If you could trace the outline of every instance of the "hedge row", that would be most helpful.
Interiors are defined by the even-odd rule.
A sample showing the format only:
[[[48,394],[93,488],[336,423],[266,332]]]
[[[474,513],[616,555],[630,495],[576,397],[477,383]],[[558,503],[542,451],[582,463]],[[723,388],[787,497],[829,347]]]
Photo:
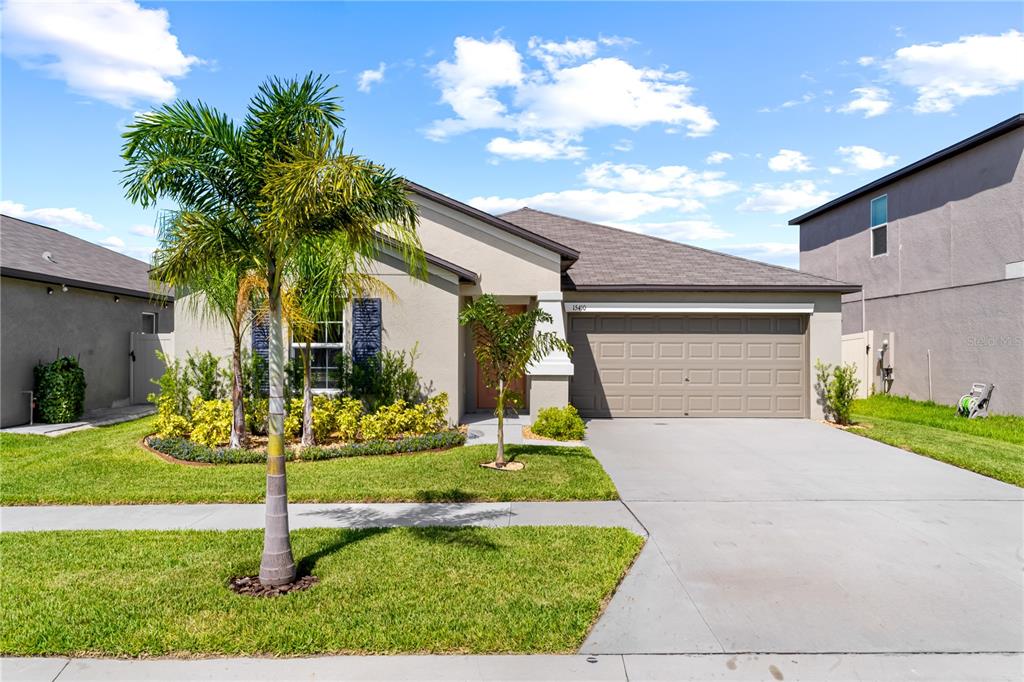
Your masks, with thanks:
[[[453,429],[436,433],[390,440],[367,441],[336,446],[311,446],[298,451],[288,450],[285,457],[289,460],[315,461],[346,457],[388,455],[457,447],[465,444],[466,436],[461,431]],[[147,441],[148,446],[159,452],[184,461],[220,464],[262,463],[266,461],[266,453],[261,450],[214,448],[179,437],[163,438],[152,436]]]

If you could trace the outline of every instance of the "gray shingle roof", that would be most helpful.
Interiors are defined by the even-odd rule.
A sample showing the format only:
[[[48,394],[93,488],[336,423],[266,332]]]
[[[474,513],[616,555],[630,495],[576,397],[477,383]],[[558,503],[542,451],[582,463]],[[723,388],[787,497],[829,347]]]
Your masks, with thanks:
[[[695,247],[663,239],[527,208],[523,208],[500,216],[504,220],[560,243],[572,245],[580,251],[580,256],[563,275],[563,289],[642,291],[673,290],[712,290],[831,291],[850,292],[859,291],[860,287],[787,268]]]
[[[2,215],[0,219],[0,271],[6,276],[128,295],[149,297],[152,293],[147,263],[110,250],[58,230]]]

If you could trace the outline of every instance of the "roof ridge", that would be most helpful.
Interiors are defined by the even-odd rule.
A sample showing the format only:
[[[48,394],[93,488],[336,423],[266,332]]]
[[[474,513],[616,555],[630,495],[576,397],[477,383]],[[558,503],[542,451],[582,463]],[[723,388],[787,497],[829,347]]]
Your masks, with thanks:
[[[585,225],[605,229],[676,246],[712,254],[744,262],[772,268],[813,278],[826,282],[838,284],[848,284],[841,281],[823,277],[796,269],[709,249],[648,234],[579,219],[533,208],[524,206],[516,210],[501,214],[502,216],[524,210],[573,221]]]

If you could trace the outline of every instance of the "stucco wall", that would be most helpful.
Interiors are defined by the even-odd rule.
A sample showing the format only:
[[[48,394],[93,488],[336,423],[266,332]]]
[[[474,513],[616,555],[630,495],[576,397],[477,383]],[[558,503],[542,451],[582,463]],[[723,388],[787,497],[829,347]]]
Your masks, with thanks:
[[[927,399],[927,348],[932,348],[932,394],[935,400],[950,403],[964,393],[972,382],[1002,380],[995,409],[1024,413],[1021,385],[1024,363],[1020,349],[1024,319],[1024,280],[1006,278],[1024,258],[1024,129],[1019,129],[804,222],[800,227],[802,271],[863,285],[863,293],[843,296],[843,332],[894,332],[896,349],[894,392]],[[887,256],[870,257],[870,199],[887,194],[889,212]],[[976,347],[981,337],[995,339],[988,347]]]
[[[61,355],[77,356],[86,376],[86,409],[109,407],[116,402],[129,400],[130,387],[130,333],[142,331],[142,312],[158,313],[159,333],[174,331],[174,309],[143,298],[119,295],[120,302],[115,302],[113,294],[72,288],[66,293],[58,286],[5,277],[0,281],[0,308],[4,312],[0,330],[0,427],[27,423],[29,419],[28,397],[20,392],[33,389],[33,367],[40,362],[49,362]],[[53,295],[47,295],[48,285],[53,289]]]
[[[637,302],[679,302],[780,303],[812,303],[814,312],[809,315],[808,328],[809,391],[810,418],[823,419],[823,412],[814,389],[814,363],[818,360],[830,364],[839,364],[841,360],[842,308],[840,294],[821,292],[651,292],[647,293],[605,292],[569,292],[564,293],[565,302],[622,301]]]
[[[464,293],[472,295],[481,294],[535,296],[538,291],[560,289],[560,257],[555,253],[508,233],[413,194],[419,210],[419,233],[424,249],[434,255],[477,273],[480,279],[478,285],[463,288]]]
[[[229,326],[221,317],[202,312],[202,294],[191,294],[181,297],[177,302],[177,317],[174,331],[175,337],[174,353],[177,358],[184,359],[190,353],[198,354],[208,352],[223,358],[230,358],[232,353],[232,337]],[[242,349],[251,349],[251,343],[248,328],[243,338]]]

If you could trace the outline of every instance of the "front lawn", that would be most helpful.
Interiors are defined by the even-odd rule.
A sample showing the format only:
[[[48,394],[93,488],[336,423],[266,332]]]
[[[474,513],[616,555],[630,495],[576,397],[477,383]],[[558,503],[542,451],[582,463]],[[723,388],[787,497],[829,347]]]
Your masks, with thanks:
[[[339,653],[571,653],[579,647],[600,610],[643,545],[643,539],[621,528],[551,527],[504,528],[411,528],[364,530],[312,529],[292,532],[299,569],[316,575],[321,582],[308,590],[270,599],[236,595],[225,586],[232,576],[257,573],[262,541],[261,531],[134,531],[10,533],[0,534],[0,600],[6,612],[0,622],[0,654],[77,656],[300,655]]]
[[[112,426],[77,432],[55,438],[0,434],[0,503],[7,505],[44,504],[114,504],[226,502],[253,503],[263,501],[266,469],[261,463],[196,467],[169,463],[140,448],[138,442],[153,429],[154,417]],[[588,448],[579,447],[510,446],[507,454],[527,464],[521,472],[498,472],[477,466],[494,458],[494,446],[478,445],[437,452],[392,456],[359,457],[287,464],[289,499],[295,502],[501,501],[522,500],[617,500],[616,488]]]
[[[883,395],[875,395],[870,398],[856,401],[853,408],[853,420],[857,425],[851,431],[884,443],[905,449],[1009,483],[1024,487],[1024,418],[1010,415],[994,415],[987,418],[972,420],[957,416],[953,407],[911,400],[907,398]]]

